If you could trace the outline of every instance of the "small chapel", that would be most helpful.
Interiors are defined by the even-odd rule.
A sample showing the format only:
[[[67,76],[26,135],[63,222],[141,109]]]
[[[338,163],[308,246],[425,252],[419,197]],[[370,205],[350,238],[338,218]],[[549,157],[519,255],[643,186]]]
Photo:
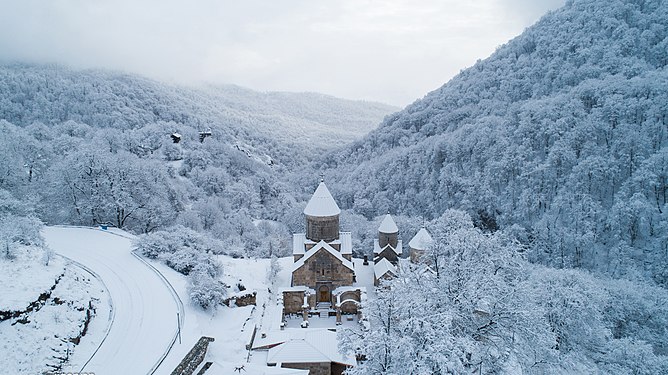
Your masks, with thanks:
[[[373,265],[369,262],[366,254],[363,259],[353,259],[352,237],[350,232],[340,231],[340,209],[325,183],[321,180],[303,211],[305,219],[305,232],[293,234],[293,260],[290,286],[281,289],[278,302],[282,307],[282,316],[280,330],[262,333],[252,346],[254,350],[267,352],[266,365],[286,368],[305,369],[317,374],[340,375],[347,368],[356,365],[356,358],[339,352],[335,325],[348,324],[361,324],[368,327],[369,323],[362,311],[368,299],[390,287],[382,281],[397,277],[400,267],[408,263],[402,242],[399,238],[399,229],[390,213],[384,216],[378,228],[378,235],[368,253],[372,253]],[[430,245],[430,237],[424,228],[409,243],[411,258],[418,262]],[[297,320],[299,328],[291,325]],[[371,294],[367,296],[367,285]]]

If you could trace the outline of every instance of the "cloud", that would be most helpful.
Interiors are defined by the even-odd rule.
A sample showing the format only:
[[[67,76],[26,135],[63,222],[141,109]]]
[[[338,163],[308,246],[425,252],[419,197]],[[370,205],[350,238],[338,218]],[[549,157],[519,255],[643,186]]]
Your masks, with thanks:
[[[99,67],[124,70],[159,79],[188,83],[202,82],[233,83],[260,90],[317,91],[342,97],[375,100],[402,105],[410,102],[441,85],[461,69],[490,54],[495,47],[518,34],[547,10],[560,6],[564,0],[484,0],[473,2],[446,0],[346,0],[332,1],[286,0],[279,1],[183,0],[24,0],[20,1],[0,0],[0,59],[39,62],[54,62],[80,67]]]

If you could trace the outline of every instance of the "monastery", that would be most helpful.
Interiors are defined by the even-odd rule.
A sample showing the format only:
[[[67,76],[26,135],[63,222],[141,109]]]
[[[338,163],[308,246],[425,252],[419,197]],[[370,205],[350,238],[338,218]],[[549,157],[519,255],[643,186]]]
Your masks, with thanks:
[[[432,239],[424,227],[409,243],[409,254],[404,254],[403,242],[399,238],[399,229],[390,213],[384,217],[378,229],[378,238],[374,240],[372,254],[373,264],[368,264],[366,255],[364,261],[352,258],[353,253],[351,232],[340,232],[340,209],[323,180],[321,181],[304,209],[305,221],[305,233],[293,234],[293,264],[291,270],[291,286],[281,289],[282,319],[281,331],[271,332],[259,339],[252,348],[258,350],[268,350],[267,365],[308,370],[315,374],[341,374],[347,367],[355,364],[355,359],[338,354],[335,334],[330,331],[341,324],[344,316],[346,321],[364,322],[363,309],[367,296],[367,287],[379,286],[381,280],[395,277],[403,259],[409,256],[412,261],[418,262],[430,244]],[[295,354],[295,350],[321,354],[309,356],[310,360],[304,360],[303,356]],[[297,318],[301,325],[283,328],[288,321],[292,322]],[[328,321],[333,322],[331,327],[323,329],[321,324]],[[304,334],[315,329],[321,331],[317,334]],[[310,322],[319,324],[321,328],[310,327]]]
[[[366,291],[365,287],[357,286],[357,276],[352,257],[352,240],[350,232],[340,232],[340,217],[341,211],[323,180],[319,184],[304,210],[307,231],[293,235],[293,260],[291,287],[283,289],[283,315],[300,314],[306,322],[311,315],[326,316],[336,316],[339,323],[342,314],[358,314]],[[374,285],[378,285],[381,279],[395,276],[399,265],[399,260],[403,255],[403,243],[399,238],[399,230],[391,214],[386,214],[378,229],[378,238],[374,240],[373,257]],[[423,227],[409,243],[410,259],[417,263],[433,239]]]

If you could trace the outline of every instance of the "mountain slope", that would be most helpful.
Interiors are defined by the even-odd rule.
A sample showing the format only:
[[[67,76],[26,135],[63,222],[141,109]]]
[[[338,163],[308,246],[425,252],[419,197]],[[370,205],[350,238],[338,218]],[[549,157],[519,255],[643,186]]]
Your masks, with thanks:
[[[0,160],[0,190],[33,202],[41,219],[50,223],[88,225],[107,223],[137,232],[148,232],[178,224],[226,239],[229,248],[263,252],[263,234],[253,223],[253,218],[280,219],[294,206],[293,190],[280,178],[288,171],[299,168],[326,150],[346,144],[374,128],[393,107],[375,103],[344,100],[318,94],[260,93],[234,86],[188,88],[164,84],[136,76],[96,70],[79,71],[56,66],[14,64],[0,66]],[[169,137],[175,132],[182,136],[178,145]],[[212,132],[206,139],[200,141],[200,131]]]
[[[389,210],[437,218],[446,208],[460,208],[472,214],[480,226],[493,230],[500,228],[512,230],[531,250],[532,259],[560,267],[584,267],[619,275],[647,275],[662,283],[668,282],[665,253],[668,249],[668,72],[668,4],[662,1],[627,1],[579,0],[547,15],[523,33],[434,92],[392,116],[366,138],[326,157],[333,193],[343,197],[339,202],[369,216]]]
[[[234,86],[206,87],[195,88],[168,85],[137,76],[97,70],[73,70],[57,66],[13,64],[0,66],[0,118],[18,125],[27,125],[37,121],[48,124],[61,123],[69,120],[97,127],[112,127],[118,129],[135,129],[158,121],[173,122],[201,130],[211,129],[225,138],[239,140],[256,140],[257,146],[276,142],[303,145],[313,145],[327,149],[342,145],[362,136],[377,126],[384,116],[396,110],[394,107],[378,103],[346,100],[314,93],[262,93]]]

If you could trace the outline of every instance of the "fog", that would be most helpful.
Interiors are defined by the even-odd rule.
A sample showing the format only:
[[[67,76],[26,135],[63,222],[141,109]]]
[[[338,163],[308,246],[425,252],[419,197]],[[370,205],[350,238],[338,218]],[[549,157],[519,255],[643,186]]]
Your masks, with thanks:
[[[441,85],[462,69],[487,56],[498,46],[517,35],[548,11],[562,5],[565,0],[484,0],[473,2],[446,0],[358,0],[324,1],[289,0],[281,1],[250,1],[110,0],[0,0],[0,60],[63,64],[79,68],[102,68],[126,71],[165,81],[188,84],[211,83],[232,83],[263,91],[315,91],[346,98],[371,100],[404,106]]]

